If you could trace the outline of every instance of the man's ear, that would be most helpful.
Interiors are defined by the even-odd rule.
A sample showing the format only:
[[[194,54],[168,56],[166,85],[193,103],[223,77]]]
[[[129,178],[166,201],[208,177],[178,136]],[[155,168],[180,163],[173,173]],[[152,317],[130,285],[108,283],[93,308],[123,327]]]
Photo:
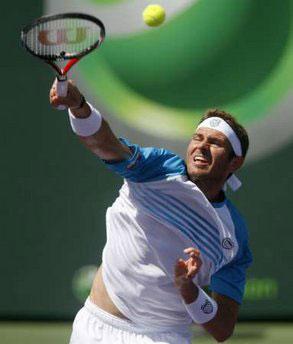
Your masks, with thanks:
[[[233,173],[237,170],[243,165],[244,161],[244,157],[234,156],[236,157],[233,157],[230,163],[230,172]]]

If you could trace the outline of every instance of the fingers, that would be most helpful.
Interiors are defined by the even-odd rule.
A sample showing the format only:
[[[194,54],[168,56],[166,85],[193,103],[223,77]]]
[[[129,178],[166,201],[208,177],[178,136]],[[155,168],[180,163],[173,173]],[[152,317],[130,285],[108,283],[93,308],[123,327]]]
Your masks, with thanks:
[[[185,254],[189,255],[189,258],[186,260],[181,259],[181,258],[176,261],[175,266],[174,273],[175,281],[175,285],[179,288],[192,280],[200,270],[202,263],[202,261],[200,257],[200,252],[198,249],[191,247],[184,249]]]
[[[184,253],[191,255],[189,256],[192,257],[198,257],[200,256],[200,252],[199,250],[192,247],[190,247],[185,249],[184,248]]]
[[[187,273],[188,272],[186,263],[185,262],[183,259],[178,259],[175,264],[174,275],[174,279],[175,285],[177,288],[181,288],[180,287],[188,282]]]
[[[175,275],[179,275],[184,274],[187,272],[187,266],[186,262],[182,259],[180,259],[182,258],[178,259],[175,265]]]
[[[199,259],[194,259],[192,258],[188,260],[187,267],[187,277],[191,279],[193,279],[195,276],[199,271],[202,264],[201,260],[198,258]]]
[[[66,97],[63,97],[57,96],[56,91],[51,91],[53,92],[50,92],[49,100],[51,105],[54,107],[58,107],[60,105],[64,105],[68,107],[69,106]]]
[[[57,107],[59,105],[65,105],[63,101],[63,97],[58,96],[57,93],[57,89],[56,82],[57,84],[57,79],[55,79],[50,90],[49,97],[50,104],[54,107]]]
[[[190,247],[186,249],[185,248],[184,253],[189,255],[189,258],[185,261],[187,268],[187,277],[191,279],[195,277],[195,276],[199,271],[201,267],[202,263],[202,261],[200,257],[200,252],[198,249],[191,247]]]

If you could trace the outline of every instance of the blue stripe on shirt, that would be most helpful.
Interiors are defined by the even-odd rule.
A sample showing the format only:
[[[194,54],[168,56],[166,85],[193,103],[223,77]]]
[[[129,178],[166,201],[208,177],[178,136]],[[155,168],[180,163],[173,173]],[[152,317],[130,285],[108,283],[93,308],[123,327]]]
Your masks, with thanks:
[[[216,266],[218,265],[221,258],[222,252],[210,243],[215,241],[213,240],[209,241],[201,236],[202,230],[199,226],[195,228],[193,224],[188,221],[180,214],[176,215],[177,212],[175,208],[166,207],[166,203],[154,198],[152,194],[144,189],[139,192],[139,200],[141,204],[158,218],[160,218],[171,224],[183,233],[190,239],[194,242],[201,252],[207,256],[214,264]]]
[[[209,227],[210,223],[205,220],[204,221],[200,221],[202,218],[195,210],[190,208],[175,198],[170,195],[167,195],[160,192],[158,196],[154,191],[148,190],[147,195],[151,195],[154,197],[156,204],[161,203],[162,207],[170,211],[170,214],[174,214],[179,221],[184,219],[183,224],[186,228],[189,228],[191,232],[195,235],[199,235],[210,249],[212,251],[215,253],[217,261],[220,262],[223,257],[218,231],[215,227],[212,226],[215,231],[211,231]],[[210,245],[213,244],[213,246]]]

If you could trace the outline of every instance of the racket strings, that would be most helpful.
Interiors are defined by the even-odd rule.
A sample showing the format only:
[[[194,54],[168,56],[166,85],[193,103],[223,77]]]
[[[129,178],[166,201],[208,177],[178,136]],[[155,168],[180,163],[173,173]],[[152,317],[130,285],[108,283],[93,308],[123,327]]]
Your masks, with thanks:
[[[60,60],[69,59],[81,54],[96,45],[97,45],[101,38],[101,28],[95,23],[88,20],[77,18],[63,18],[41,23],[31,28],[26,35],[25,43],[30,50],[41,57],[54,58]]]

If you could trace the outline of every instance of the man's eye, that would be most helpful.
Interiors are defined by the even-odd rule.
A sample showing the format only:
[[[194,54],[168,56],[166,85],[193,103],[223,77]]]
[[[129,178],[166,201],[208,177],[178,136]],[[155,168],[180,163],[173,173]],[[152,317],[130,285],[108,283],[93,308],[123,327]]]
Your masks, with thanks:
[[[200,137],[198,136],[193,136],[193,138],[192,136],[193,140],[198,141],[200,141]]]
[[[219,147],[223,146],[222,145],[222,143],[218,141],[213,141],[209,144]]]

